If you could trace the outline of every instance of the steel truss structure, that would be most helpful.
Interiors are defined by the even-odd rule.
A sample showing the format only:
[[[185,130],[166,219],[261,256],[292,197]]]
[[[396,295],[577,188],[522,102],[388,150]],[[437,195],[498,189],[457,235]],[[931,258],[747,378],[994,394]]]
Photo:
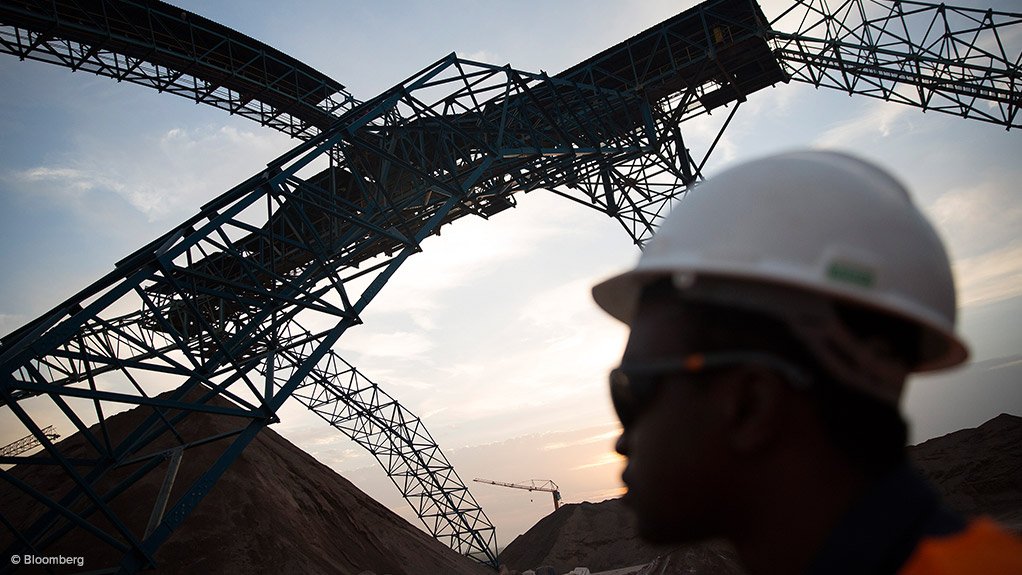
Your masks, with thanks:
[[[0,52],[89,72],[175,94],[240,115],[298,138],[307,139],[328,126],[356,102],[343,85],[305,64],[273,48],[215,22],[161,2],[125,2],[113,0],[78,0],[45,2],[3,2],[0,29]]]
[[[644,245],[665,213],[701,175],[717,139],[695,160],[678,127],[682,122],[731,103],[717,140],[742,102],[757,90],[794,79],[956,114],[954,105],[937,104],[947,93],[973,103],[966,116],[1017,128],[1019,50],[1002,46],[1003,27],[1019,23],[1018,16],[989,12],[974,30],[931,14],[977,14],[936,7],[898,13],[885,23],[872,16],[872,4],[851,0],[832,13],[813,2],[802,3],[771,22],[751,0],[710,0],[553,77],[448,56],[373,99],[359,103],[342,86],[246,37],[159,2],[55,1],[51,10],[0,1],[0,51],[142,83],[229,110],[307,140],[248,180],[206,205],[195,216],[117,264],[112,273],[1,341],[0,402],[45,448],[42,455],[0,458],[15,469],[0,472],[1,482],[43,511],[33,516],[0,515],[12,538],[6,552],[42,552],[75,529],[111,551],[111,568],[129,572],[152,565],[156,551],[290,396],[295,398],[375,455],[431,533],[454,549],[494,565],[494,529],[421,422],[331,349],[405,260],[442,226],[468,214],[488,217],[515,205],[514,193],[548,189],[617,219],[636,245]],[[163,510],[168,493],[144,491],[140,480],[170,462],[213,450],[212,463]],[[894,32],[921,14],[949,25],[945,45],[956,46],[972,33],[983,40],[967,50],[910,44],[933,35]],[[50,441],[40,427],[61,416],[82,440],[77,448]],[[147,527],[124,519],[125,499],[154,503]],[[138,405],[144,416],[129,430],[111,428],[108,414]],[[195,436],[188,422],[201,417],[215,417],[231,430]],[[36,478],[62,476],[64,488],[43,489]],[[937,53],[951,63],[910,68]],[[773,29],[793,19],[801,24],[791,35]],[[309,81],[280,82],[307,73]],[[904,85],[922,96],[913,101]]]
[[[467,61],[451,56],[380,96],[352,109],[332,127],[269,165],[267,169],[205,206],[196,216],[118,264],[110,275],[5,340],[0,359],[6,367],[1,399],[31,433],[39,432],[32,410],[40,401],[54,405],[87,441],[88,451],[71,456],[44,439],[45,456],[4,460],[21,465],[0,477],[34,497],[48,511],[20,529],[12,549],[43,550],[75,526],[125,555],[121,567],[129,571],[152,564],[153,554],[260,429],[271,423],[285,399],[294,396],[391,464],[389,471],[439,538],[461,552],[495,562],[494,530],[419,422],[330,351],[396,270],[441,225],[468,214],[488,215],[511,206],[515,192],[563,184],[566,178],[599,172],[596,165],[630,164],[637,156],[658,150],[658,113],[634,96],[557,79]],[[235,423],[233,432],[178,442],[185,450],[216,447],[221,455],[148,532],[120,520],[115,504],[145,472],[160,465],[169,449],[159,441],[168,436],[186,437],[187,418],[201,413],[218,415]],[[67,493],[45,494],[29,484],[31,467],[49,464],[75,482]],[[107,428],[105,415],[126,404],[144,406],[152,414],[122,438]],[[27,518],[4,518],[9,526]],[[84,412],[99,423],[89,427]]]
[[[1021,127],[1022,84],[1022,14],[965,8],[910,0],[889,1],[863,0],[796,0],[793,6],[772,21],[770,35],[774,42],[774,52],[793,80],[934,111],[1001,125],[1008,129]]]

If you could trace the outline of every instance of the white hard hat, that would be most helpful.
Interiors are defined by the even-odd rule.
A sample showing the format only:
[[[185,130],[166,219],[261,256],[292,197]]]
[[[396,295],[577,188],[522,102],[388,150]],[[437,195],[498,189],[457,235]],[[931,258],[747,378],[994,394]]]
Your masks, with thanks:
[[[688,288],[698,297],[697,283],[716,285],[705,291],[709,298],[724,303],[776,309],[789,323],[820,323],[820,317],[804,321],[796,316],[813,314],[809,300],[844,301],[898,317],[920,326],[923,337],[917,362],[904,371],[925,371],[957,365],[967,359],[966,347],[955,334],[955,292],[948,257],[934,229],[915,206],[902,185],[881,169],[848,155],[821,151],[801,151],[769,157],[734,167],[692,189],[665,220],[632,270],[594,286],[594,299],[604,310],[625,323],[631,323],[642,288],[658,278],[671,277],[683,293]],[[900,393],[899,387],[868,390],[892,400]],[[802,330],[803,339],[821,337],[820,331]],[[845,336],[835,336],[841,345],[849,344]]]

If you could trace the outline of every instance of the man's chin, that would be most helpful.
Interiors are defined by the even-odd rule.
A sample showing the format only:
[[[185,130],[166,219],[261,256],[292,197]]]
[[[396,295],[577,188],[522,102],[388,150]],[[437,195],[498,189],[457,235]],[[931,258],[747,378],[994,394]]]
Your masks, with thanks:
[[[639,537],[647,543],[657,546],[686,544],[695,543],[713,538],[712,534],[695,531],[688,525],[681,521],[661,522],[645,520],[641,516],[637,516],[637,529]]]
[[[666,536],[666,533],[662,530],[651,528],[644,528],[641,523],[638,530],[639,537],[645,542],[649,544],[658,546],[671,544],[676,542],[670,537]]]
[[[645,542],[654,545],[664,545],[692,543],[715,537],[714,535],[699,529],[692,529],[699,526],[699,522],[690,518],[663,516],[664,509],[660,506],[648,507],[648,502],[639,497],[629,488],[621,498],[622,503],[630,510],[634,518],[638,534]]]

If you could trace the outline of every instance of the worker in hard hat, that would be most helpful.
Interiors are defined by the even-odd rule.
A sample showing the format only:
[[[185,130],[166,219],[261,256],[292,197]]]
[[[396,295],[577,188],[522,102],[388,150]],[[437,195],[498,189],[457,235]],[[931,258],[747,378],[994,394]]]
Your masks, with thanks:
[[[636,512],[640,533],[653,543],[677,543],[717,537],[731,540],[750,573],[903,574],[1022,573],[1022,541],[987,519],[965,520],[943,507],[935,493],[906,463],[906,426],[897,406],[908,374],[956,366],[967,358],[966,347],[955,331],[955,292],[947,255],[936,233],[896,180],[871,164],[843,154],[809,151],[774,156],[735,167],[692,189],[664,222],[633,269],[593,287],[595,301],[631,329],[620,366],[610,374],[611,395],[623,428],[616,449],[627,457],[625,502]]]

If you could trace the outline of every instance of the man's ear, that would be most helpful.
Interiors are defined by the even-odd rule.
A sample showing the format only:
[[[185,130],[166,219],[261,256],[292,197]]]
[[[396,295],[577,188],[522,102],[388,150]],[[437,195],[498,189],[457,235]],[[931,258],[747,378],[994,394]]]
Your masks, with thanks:
[[[759,450],[773,442],[784,423],[786,398],[792,391],[786,382],[777,374],[769,370],[751,367],[738,370],[730,380],[727,417],[729,422],[731,447],[737,452],[747,454]]]

